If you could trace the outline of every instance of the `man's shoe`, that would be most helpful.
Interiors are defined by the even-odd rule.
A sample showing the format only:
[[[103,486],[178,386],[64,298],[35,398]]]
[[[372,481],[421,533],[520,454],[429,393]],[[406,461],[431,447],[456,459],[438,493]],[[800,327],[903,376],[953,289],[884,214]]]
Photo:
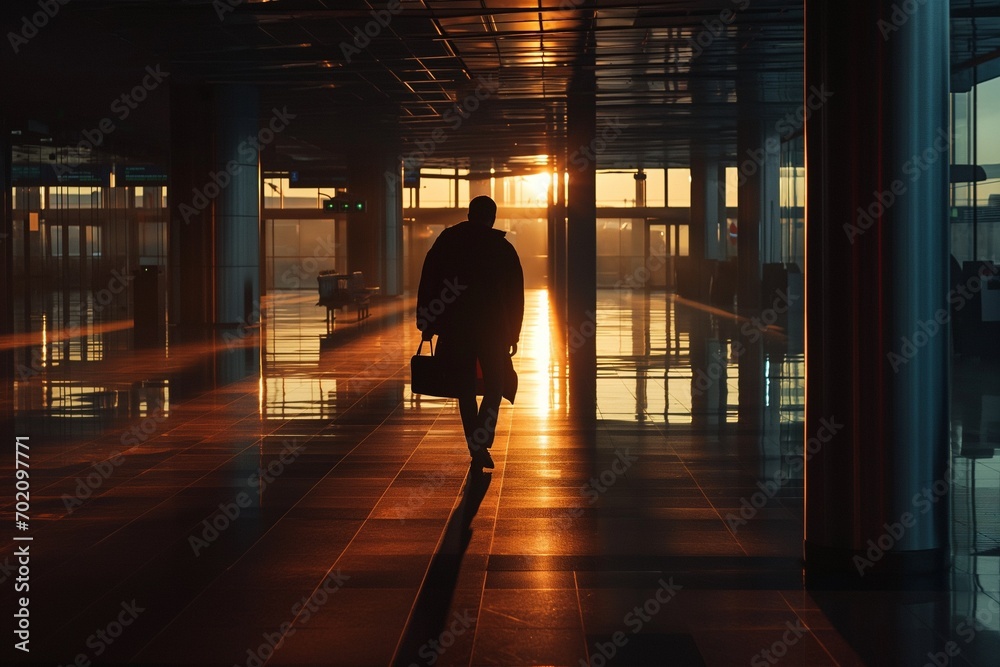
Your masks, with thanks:
[[[493,469],[495,468],[495,464],[489,452],[485,448],[481,448],[478,452],[472,452],[472,463],[474,467]]]

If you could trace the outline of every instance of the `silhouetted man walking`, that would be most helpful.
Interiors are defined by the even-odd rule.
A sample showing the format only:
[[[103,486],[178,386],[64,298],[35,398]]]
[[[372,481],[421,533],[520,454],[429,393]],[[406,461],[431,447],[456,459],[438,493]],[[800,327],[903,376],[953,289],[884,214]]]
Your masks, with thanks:
[[[423,265],[417,300],[417,324],[425,341],[439,335],[436,353],[449,361],[455,370],[459,391],[459,406],[466,439],[475,467],[494,468],[494,463],[488,451],[493,444],[500,402],[505,395],[512,402],[517,383],[510,359],[516,352],[523,318],[524,302],[523,273],[517,253],[502,231],[493,229],[498,207],[490,197],[478,196],[469,203],[468,220],[444,230],[428,252]],[[476,360],[482,370],[483,396],[481,404],[476,405]]]

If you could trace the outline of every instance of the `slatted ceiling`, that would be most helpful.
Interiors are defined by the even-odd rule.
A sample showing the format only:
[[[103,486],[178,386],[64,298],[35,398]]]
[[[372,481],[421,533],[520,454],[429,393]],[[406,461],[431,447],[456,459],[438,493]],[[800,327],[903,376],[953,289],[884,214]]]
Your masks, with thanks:
[[[518,160],[519,151],[547,152],[552,116],[565,114],[565,93],[590,30],[596,47],[598,108],[601,115],[626,119],[630,127],[600,159],[615,167],[640,155],[645,161],[683,163],[692,137],[735,138],[735,105],[726,103],[715,109],[691,102],[690,80],[717,81],[722,99],[733,100],[736,76],[748,68],[762,74],[763,85],[794,108],[802,84],[779,73],[801,71],[801,5],[783,0],[756,0],[739,18],[759,26],[751,40],[764,45],[762,56],[743,53],[734,39],[719,39],[701,58],[712,66],[691,74],[689,40],[704,28],[701,22],[733,4],[730,0],[696,1],[606,0],[567,10],[564,0],[405,0],[403,12],[347,63],[339,45],[352,42],[355,28],[371,21],[371,11],[385,6],[383,2],[283,0],[262,4],[241,4],[220,23],[209,0],[181,4],[160,0],[132,3],[109,0],[84,0],[64,6],[68,20],[84,13],[96,27],[92,37],[99,49],[67,67],[67,80],[86,71],[118,70],[119,80],[128,81],[137,66],[165,57],[188,75],[214,81],[252,81],[260,84],[264,104],[310,110],[292,129],[306,145],[325,148],[335,155],[346,134],[359,134],[338,120],[380,116],[389,111],[405,140],[399,151],[404,154],[444,125],[450,136],[427,162],[428,166],[445,166],[474,159]],[[454,133],[439,118],[474,89],[479,77],[497,76],[503,87]],[[52,23],[70,53],[85,39]],[[136,51],[124,62],[118,55],[123,37]],[[379,112],[365,113],[361,104],[377,106]],[[295,154],[278,157],[292,163]]]

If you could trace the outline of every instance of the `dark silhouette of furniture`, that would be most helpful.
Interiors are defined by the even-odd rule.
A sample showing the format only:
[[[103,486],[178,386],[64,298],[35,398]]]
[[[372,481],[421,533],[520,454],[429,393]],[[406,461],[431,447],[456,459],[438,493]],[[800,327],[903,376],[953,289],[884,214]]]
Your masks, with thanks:
[[[332,272],[321,272],[318,278],[319,301],[316,305],[326,307],[326,324],[329,332],[335,319],[334,311],[353,305],[357,313],[357,322],[370,316],[370,305],[371,297],[379,293],[380,287],[367,287],[362,272],[356,271],[349,275]]]

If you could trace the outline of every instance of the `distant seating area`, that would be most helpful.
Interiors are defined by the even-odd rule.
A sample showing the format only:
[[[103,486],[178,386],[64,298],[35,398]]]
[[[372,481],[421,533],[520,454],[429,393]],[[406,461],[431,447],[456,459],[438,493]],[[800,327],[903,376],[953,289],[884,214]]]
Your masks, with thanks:
[[[371,297],[379,293],[380,288],[367,286],[362,272],[358,271],[349,274],[339,274],[333,271],[321,272],[318,278],[319,299],[316,305],[325,307],[327,328],[329,332],[335,319],[334,311],[342,309],[348,306],[355,306],[358,322],[370,316],[370,305]]]

